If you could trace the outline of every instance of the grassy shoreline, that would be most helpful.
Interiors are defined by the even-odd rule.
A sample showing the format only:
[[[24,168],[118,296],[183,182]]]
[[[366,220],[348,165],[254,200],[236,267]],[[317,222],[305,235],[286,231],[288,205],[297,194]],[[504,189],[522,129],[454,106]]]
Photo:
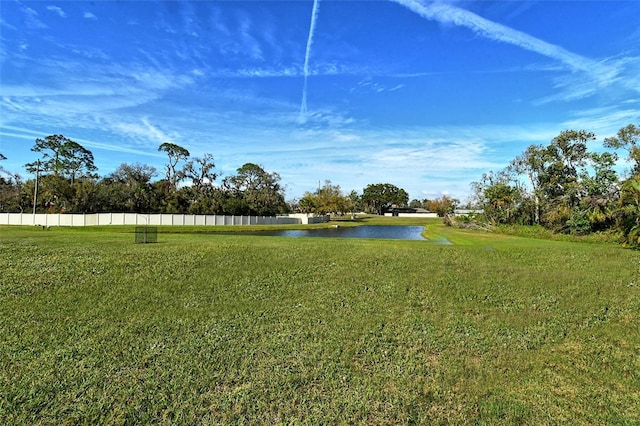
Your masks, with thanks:
[[[0,421],[4,424],[256,423],[467,424],[635,424],[640,422],[640,323],[640,266],[638,253],[610,244],[553,241],[439,227],[436,222],[425,221],[430,238],[446,234],[454,246],[440,246],[429,242],[232,236],[193,232],[170,234],[161,229],[160,244],[135,245],[129,229],[56,228],[46,232],[32,227],[0,227]]]

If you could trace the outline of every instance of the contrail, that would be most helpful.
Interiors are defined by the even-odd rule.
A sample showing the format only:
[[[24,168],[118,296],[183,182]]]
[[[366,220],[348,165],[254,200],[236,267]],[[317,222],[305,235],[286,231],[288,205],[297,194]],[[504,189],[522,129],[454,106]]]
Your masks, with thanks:
[[[603,81],[609,80],[616,75],[616,70],[602,65],[592,60],[566,50],[559,46],[551,44],[522,32],[483,18],[473,13],[457,7],[441,3],[424,3],[419,0],[390,0],[411,10],[426,19],[443,23],[449,23],[468,28],[478,34],[490,39],[514,45],[522,48],[557,60],[569,66],[572,70],[576,70],[599,74]]]
[[[429,20],[466,27],[477,34],[489,39],[514,45],[558,61],[566,66],[573,72],[571,83],[558,83],[557,87],[571,87],[570,91],[539,100],[539,104],[559,99],[572,100],[583,98],[592,95],[599,88],[605,87],[616,83],[621,84],[635,92],[640,92],[640,81],[636,75],[629,76],[624,67],[630,58],[625,58],[618,60],[610,59],[598,61],[580,55],[522,32],[484,18],[471,12],[446,3],[420,0],[390,0],[411,10],[422,17]],[[584,79],[575,78],[575,72],[583,73]]]
[[[304,84],[303,89],[301,106],[300,113],[301,116],[306,115],[307,111],[307,83],[309,72],[309,60],[311,48],[312,43],[315,30],[316,22],[319,9],[319,4],[320,0],[314,0],[311,18],[310,28],[307,41],[303,71],[304,75]]]

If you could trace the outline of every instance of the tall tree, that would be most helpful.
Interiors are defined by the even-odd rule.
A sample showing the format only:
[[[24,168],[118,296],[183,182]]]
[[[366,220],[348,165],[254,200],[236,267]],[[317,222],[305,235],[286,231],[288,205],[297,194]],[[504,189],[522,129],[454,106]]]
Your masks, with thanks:
[[[588,228],[588,220],[580,213],[579,205],[584,194],[580,177],[589,158],[587,143],[595,139],[595,134],[585,131],[565,130],[552,140],[550,144],[545,150],[545,165],[542,175],[541,189],[546,201],[543,220],[545,225],[554,231],[584,233]]]
[[[304,213],[314,213],[323,215],[328,214],[339,214],[343,215],[347,212],[353,212],[356,206],[358,194],[354,191],[348,195],[344,195],[339,185],[333,185],[330,180],[326,180],[323,186],[317,189],[314,193],[306,192],[298,204],[298,209]]]
[[[362,209],[361,202],[361,198],[359,194],[358,194],[356,190],[352,190],[347,196],[348,203],[347,206],[348,207],[350,212],[351,212],[351,218],[355,220],[355,215],[356,211],[361,211]]]
[[[228,193],[227,208],[227,213],[261,215],[274,215],[280,213],[284,213],[287,209],[286,203],[284,197],[284,189],[280,184],[280,175],[274,172],[270,173],[264,170],[261,166],[251,163],[247,163],[237,169],[237,174],[225,178],[223,184]]]
[[[595,139],[595,134],[582,130],[565,130],[555,137],[548,146],[532,145],[520,156],[511,162],[509,170],[527,176],[530,184],[535,207],[534,220],[537,224],[542,222],[557,229],[561,229],[569,218],[573,209],[579,205],[583,192],[580,179],[585,167],[590,159],[587,143]]]
[[[166,165],[166,179],[171,185],[175,189],[178,183],[183,178],[181,171],[177,169],[177,166],[180,161],[186,161],[190,154],[188,150],[176,144],[165,142],[158,147],[158,150],[166,153],[168,157],[168,161]]]
[[[543,172],[543,190],[546,196],[552,199],[563,197],[569,205],[574,206],[579,200],[579,169],[583,167],[589,158],[587,145],[588,141],[595,140],[595,136],[592,132],[569,130],[565,130],[552,140],[551,144],[545,150],[545,168]]]
[[[214,170],[215,166],[213,154],[205,153],[203,157],[197,157],[187,162],[184,167],[183,173],[186,178],[191,179],[192,187],[201,188],[211,186],[218,176],[218,175]]]
[[[95,178],[98,176],[94,173],[97,169],[94,163],[94,157],[91,151],[85,148],[81,145],[73,141],[69,141],[64,145],[65,165],[65,169],[68,171],[72,187],[74,185],[76,178],[83,176]]]
[[[42,158],[25,165],[26,169],[31,173],[42,172],[51,172],[57,176],[64,172],[65,162],[65,145],[72,140],[60,135],[49,135],[43,139],[37,138],[34,145],[30,151],[42,153]]]
[[[92,153],[81,145],[74,141],[62,135],[49,135],[43,139],[37,138],[31,150],[41,154],[41,158],[24,166],[28,171],[37,175],[41,188],[37,188],[37,192],[41,197],[39,205],[49,211],[73,211],[74,190],[73,185],[78,176],[96,176],[92,173],[97,170]],[[38,177],[42,172],[42,177]],[[36,190],[36,184],[33,189]]]
[[[212,214],[216,213],[221,209],[219,189],[213,185],[218,176],[215,170],[214,156],[207,152],[203,157],[197,157],[187,162],[183,169],[183,173],[184,177],[191,180],[191,185],[183,188],[180,191],[185,193],[184,198],[188,201],[188,212],[194,214]]]
[[[379,184],[371,184],[363,189],[362,201],[366,210],[371,213],[384,214],[384,211],[393,205],[404,206],[408,203],[409,199],[408,193],[404,190],[392,184],[386,183]]]
[[[317,200],[316,211],[319,214],[327,214],[331,213],[338,214],[344,214],[348,209],[348,200],[342,193],[342,191],[339,185],[333,185],[330,180],[326,180],[323,186],[316,191]]]
[[[540,224],[540,206],[542,179],[542,174],[544,173],[545,159],[545,148],[541,145],[532,145],[527,148],[523,154],[517,157],[510,164],[509,168],[517,173],[526,175],[531,186],[531,192],[534,202],[534,223]]]
[[[617,149],[625,149],[628,153],[628,160],[632,162],[632,167],[631,171],[632,175],[636,175],[640,174],[640,126],[637,126],[630,124],[619,130],[615,137],[610,137],[605,139],[604,143],[606,147]]]
[[[70,179],[72,186],[76,177],[84,174],[91,176],[97,169],[94,163],[94,158],[92,153],[81,145],[74,141],[62,135],[49,135],[43,139],[38,138],[31,150],[35,152],[41,153],[42,157],[34,162],[28,163],[24,166],[31,173],[41,172],[45,174],[52,173],[56,176],[62,176]]]

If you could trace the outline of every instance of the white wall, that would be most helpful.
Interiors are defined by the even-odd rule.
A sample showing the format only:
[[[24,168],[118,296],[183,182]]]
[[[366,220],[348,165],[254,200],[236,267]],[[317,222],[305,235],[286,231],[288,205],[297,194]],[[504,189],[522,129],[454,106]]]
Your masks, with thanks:
[[[309,217],[305,215],[277,216],[240,216],[206,215],[158,214],[114,213],[82,214],[40,214],[18,213],[0,213],[0,225],[27,225],[50,226],[85,226],[108,225],[178,225],[182,226],[205,225],[211,226],[220,225],[245,225],[319,223],[329,221],[329,216]]]
[[[297,213],[295,214],[291,214],[286,217],[296,218],[300,220],[299,224],[300,223],[305,224],[324,223],[330,221],[330,215],[325,215],[315,216],[304,213]]]

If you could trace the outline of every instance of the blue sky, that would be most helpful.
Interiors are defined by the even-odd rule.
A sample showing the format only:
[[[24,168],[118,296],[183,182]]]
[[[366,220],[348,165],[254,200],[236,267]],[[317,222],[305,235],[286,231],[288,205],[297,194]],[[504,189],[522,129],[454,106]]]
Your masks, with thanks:
[[[592,149],[600,149],[601,141],[629,123],[640,125],[640,2],[634,1],[334,1],[26,1],[0,0],[0,150],[7,158],[1,166],[29,178],[22,165],[38,158],[30,149],[37,138],[60,133],[91,149],[102,177],[124,162],[149,164],[162,171],[165,158],[156,148],[165,141],[186,147],[194,157],[213,153],[218,171],[227,176],[248,161],[280,174],[289,200],[315,188],[328,179],[348,193],[372,183],[391,183],[407,190],[412,198],[434,198],[446,194],[465,200],[470,192],[469,184],[489,170],[499,170],[531,144],[546,144],[563,129],[590,130],[599,136]]]

